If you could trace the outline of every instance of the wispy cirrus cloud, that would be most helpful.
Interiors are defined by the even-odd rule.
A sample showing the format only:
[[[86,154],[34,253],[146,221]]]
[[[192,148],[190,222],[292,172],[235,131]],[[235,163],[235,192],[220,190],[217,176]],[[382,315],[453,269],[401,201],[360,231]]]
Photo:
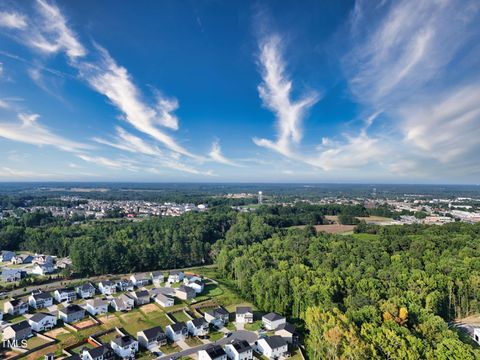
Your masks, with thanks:
[[[27,25],[26,19],[24,15],[14,12],[8,12],[0,11],[0,27],[2,27],[10,29],[24,29]]]
[[[218,140],[217,140],[213,142],[211,150],[209,154],[210,158],[215,161],[219,163],[231,166],[239,167],[243,166],[232,160],[227,158],[222,152],[220,144]]]
[[[65,151],[72,152],[85,151],[92,148],[89,145],[71,140],[56,134],[48,128],[40,124],[38,120],[41,115],[35,114],[30,114],[20,113],[16,121],[0,122],[0,137],[11,140],[39,146],[52,146]]]
[[[302,137],[302,122],[309,109],[320,99],[320,95],[316,92],[311,92],[302,96],[296,100],[292,100],[292,82],[287,75],[285,69],[285,64],[281,52],[281,39],[277,34],[263,39],[260,44],[260,53],[259,60],[263,82],[258,87],[259,94],[264,106],[273,112],[276,118],[277,138],[275,141],[264,139],[254,138],[255,144],[268,148],[286,156],[292,156],[293,152],[292,146],[299,143]]]
[[[115,169],[122,169],[130,171],[137,171],[140,169],[136,166],[136,162],[131,160],[125,159],[113,159],[101,156],[94,156],[83,154],[77,154],[76,156],[82,160],[91,163]]]

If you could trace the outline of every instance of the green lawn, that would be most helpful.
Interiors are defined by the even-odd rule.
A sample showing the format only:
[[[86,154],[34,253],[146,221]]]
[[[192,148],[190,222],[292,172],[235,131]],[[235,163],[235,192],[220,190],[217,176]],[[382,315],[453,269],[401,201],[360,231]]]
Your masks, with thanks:
[[[161,351],[166,354],[177,353],[175,352],[181,351],[181,348],[174,343],[172,344],[168,344],[161,347],[160,348]]]
[[[191,347],[195,347],[203,344],[203,342],[199,339],[196,337],[191,337],[189,338],[188,338],[184,341]]]
[[[190,320],[186,314],[182,311],[176,311],[178,312],[170,313],[170,315],[171,315],[175,318],[177,322],[186,322]]]
[[[360,233],[354,234],[356,233],[350,235],[354,237],[355,238],[361,240],[370,240],[374,241],[378,239],[379,235],[375,234]]]
[[[260,330],[262,326],[262,322],[260,321],[256,321],[250,324],[245,324],[244,327],[247,330],[252,331],[256,331]]]
[[[224,333],[219,331],[214,331],[209,333],[209,339],[213,342],[223,338],[224,337]]]
[[[33,338],[28,339],[27,346],[28,350],[33,349],[42,345],[51,342],[37,336],[31,337]]]
[[[25,316],[21,315],[19,315],[13,316],[9,314],[5,314],[3,318],[4,321],[7,321],[11,323],[16,323],[22,321],[26,319]]]

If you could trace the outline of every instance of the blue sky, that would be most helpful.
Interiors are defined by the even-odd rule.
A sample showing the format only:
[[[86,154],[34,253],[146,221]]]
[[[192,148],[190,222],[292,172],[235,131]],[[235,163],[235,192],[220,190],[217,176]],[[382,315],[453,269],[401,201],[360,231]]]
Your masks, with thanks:
[[[109,181],[308,182],[479,183],[480,117],[480,5],[477,0],[387,1],[302,1],[139,1],[7,1],[0,1],[0,181]]]

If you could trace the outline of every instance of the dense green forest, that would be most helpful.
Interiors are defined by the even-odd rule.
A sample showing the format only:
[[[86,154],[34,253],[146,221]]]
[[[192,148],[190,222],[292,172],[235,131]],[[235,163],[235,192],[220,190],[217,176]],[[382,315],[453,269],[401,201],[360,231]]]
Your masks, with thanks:
[[[234,281],[240,292],[264,311],[275,311],[303,321],[307,334],[306,344],[311,359],[368,359],[372,358],[403,359],[472,359],[480,357],[480,352],[459,340],[457,333],[450,329],[447,322],[480,311],[480,226],[456,223],[442,226],[395,226],[385,227],[363,226],[369,233],[361,233],[350,236],[316,234],[313,229],[275,231],[254,218],[247,223],[232,226],[224,239],[216,244],[218,266],[223,276]]]
[[[300,203],[295,206],[263,206],[253,213],[241,213],[228,206],[215,207],[204,213],[189,213],[179,217],[153,218],[135,222],[123,220],[75,222],[40,212],[23,214],[0,221],[0,248],[13,250],[22,249],[62,256],[71,255],[75,272],[84,275],[141,271],[182,267],[216,262],[220,276],[233,283],[244,297],[254,302],[259,309],[287,314],[306,335],[306,346],[311,359],[420,359],[480,359],[479,351],[471,345],[460,341],[457,332],[449,328],[449,321],[480,312],[480,224],[453,223],[442,226],[411,225],[381,227],[359,223],[353,236],[318,233],[310,225],[323,224],[325,215],[365,216],[373,212],[361,206],[313,205]],[[295,225],[307,225],[304,229],[288,228]]]

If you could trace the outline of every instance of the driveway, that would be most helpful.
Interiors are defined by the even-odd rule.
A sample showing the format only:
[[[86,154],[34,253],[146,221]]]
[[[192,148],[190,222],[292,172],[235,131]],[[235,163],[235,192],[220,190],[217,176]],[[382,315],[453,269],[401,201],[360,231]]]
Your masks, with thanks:
[[[249,331],[243,330],[239,330],[241,331],[236,331],[232,333],[232,335],[227,338],[223,338],[215,342],[210,343],[215,344],[222,346],[227,344],[235,340],[246,340],[250,344],[255,342],[258,338],[257,333]],[[180,358],[184,356],[189,356],[196,353],[201,350],[209,346],[210,344],[202,345],[192,348],[188,349],[172,354],[167,355],[157,358],[159,360],[169,360],[173,356],[176,358]]]

